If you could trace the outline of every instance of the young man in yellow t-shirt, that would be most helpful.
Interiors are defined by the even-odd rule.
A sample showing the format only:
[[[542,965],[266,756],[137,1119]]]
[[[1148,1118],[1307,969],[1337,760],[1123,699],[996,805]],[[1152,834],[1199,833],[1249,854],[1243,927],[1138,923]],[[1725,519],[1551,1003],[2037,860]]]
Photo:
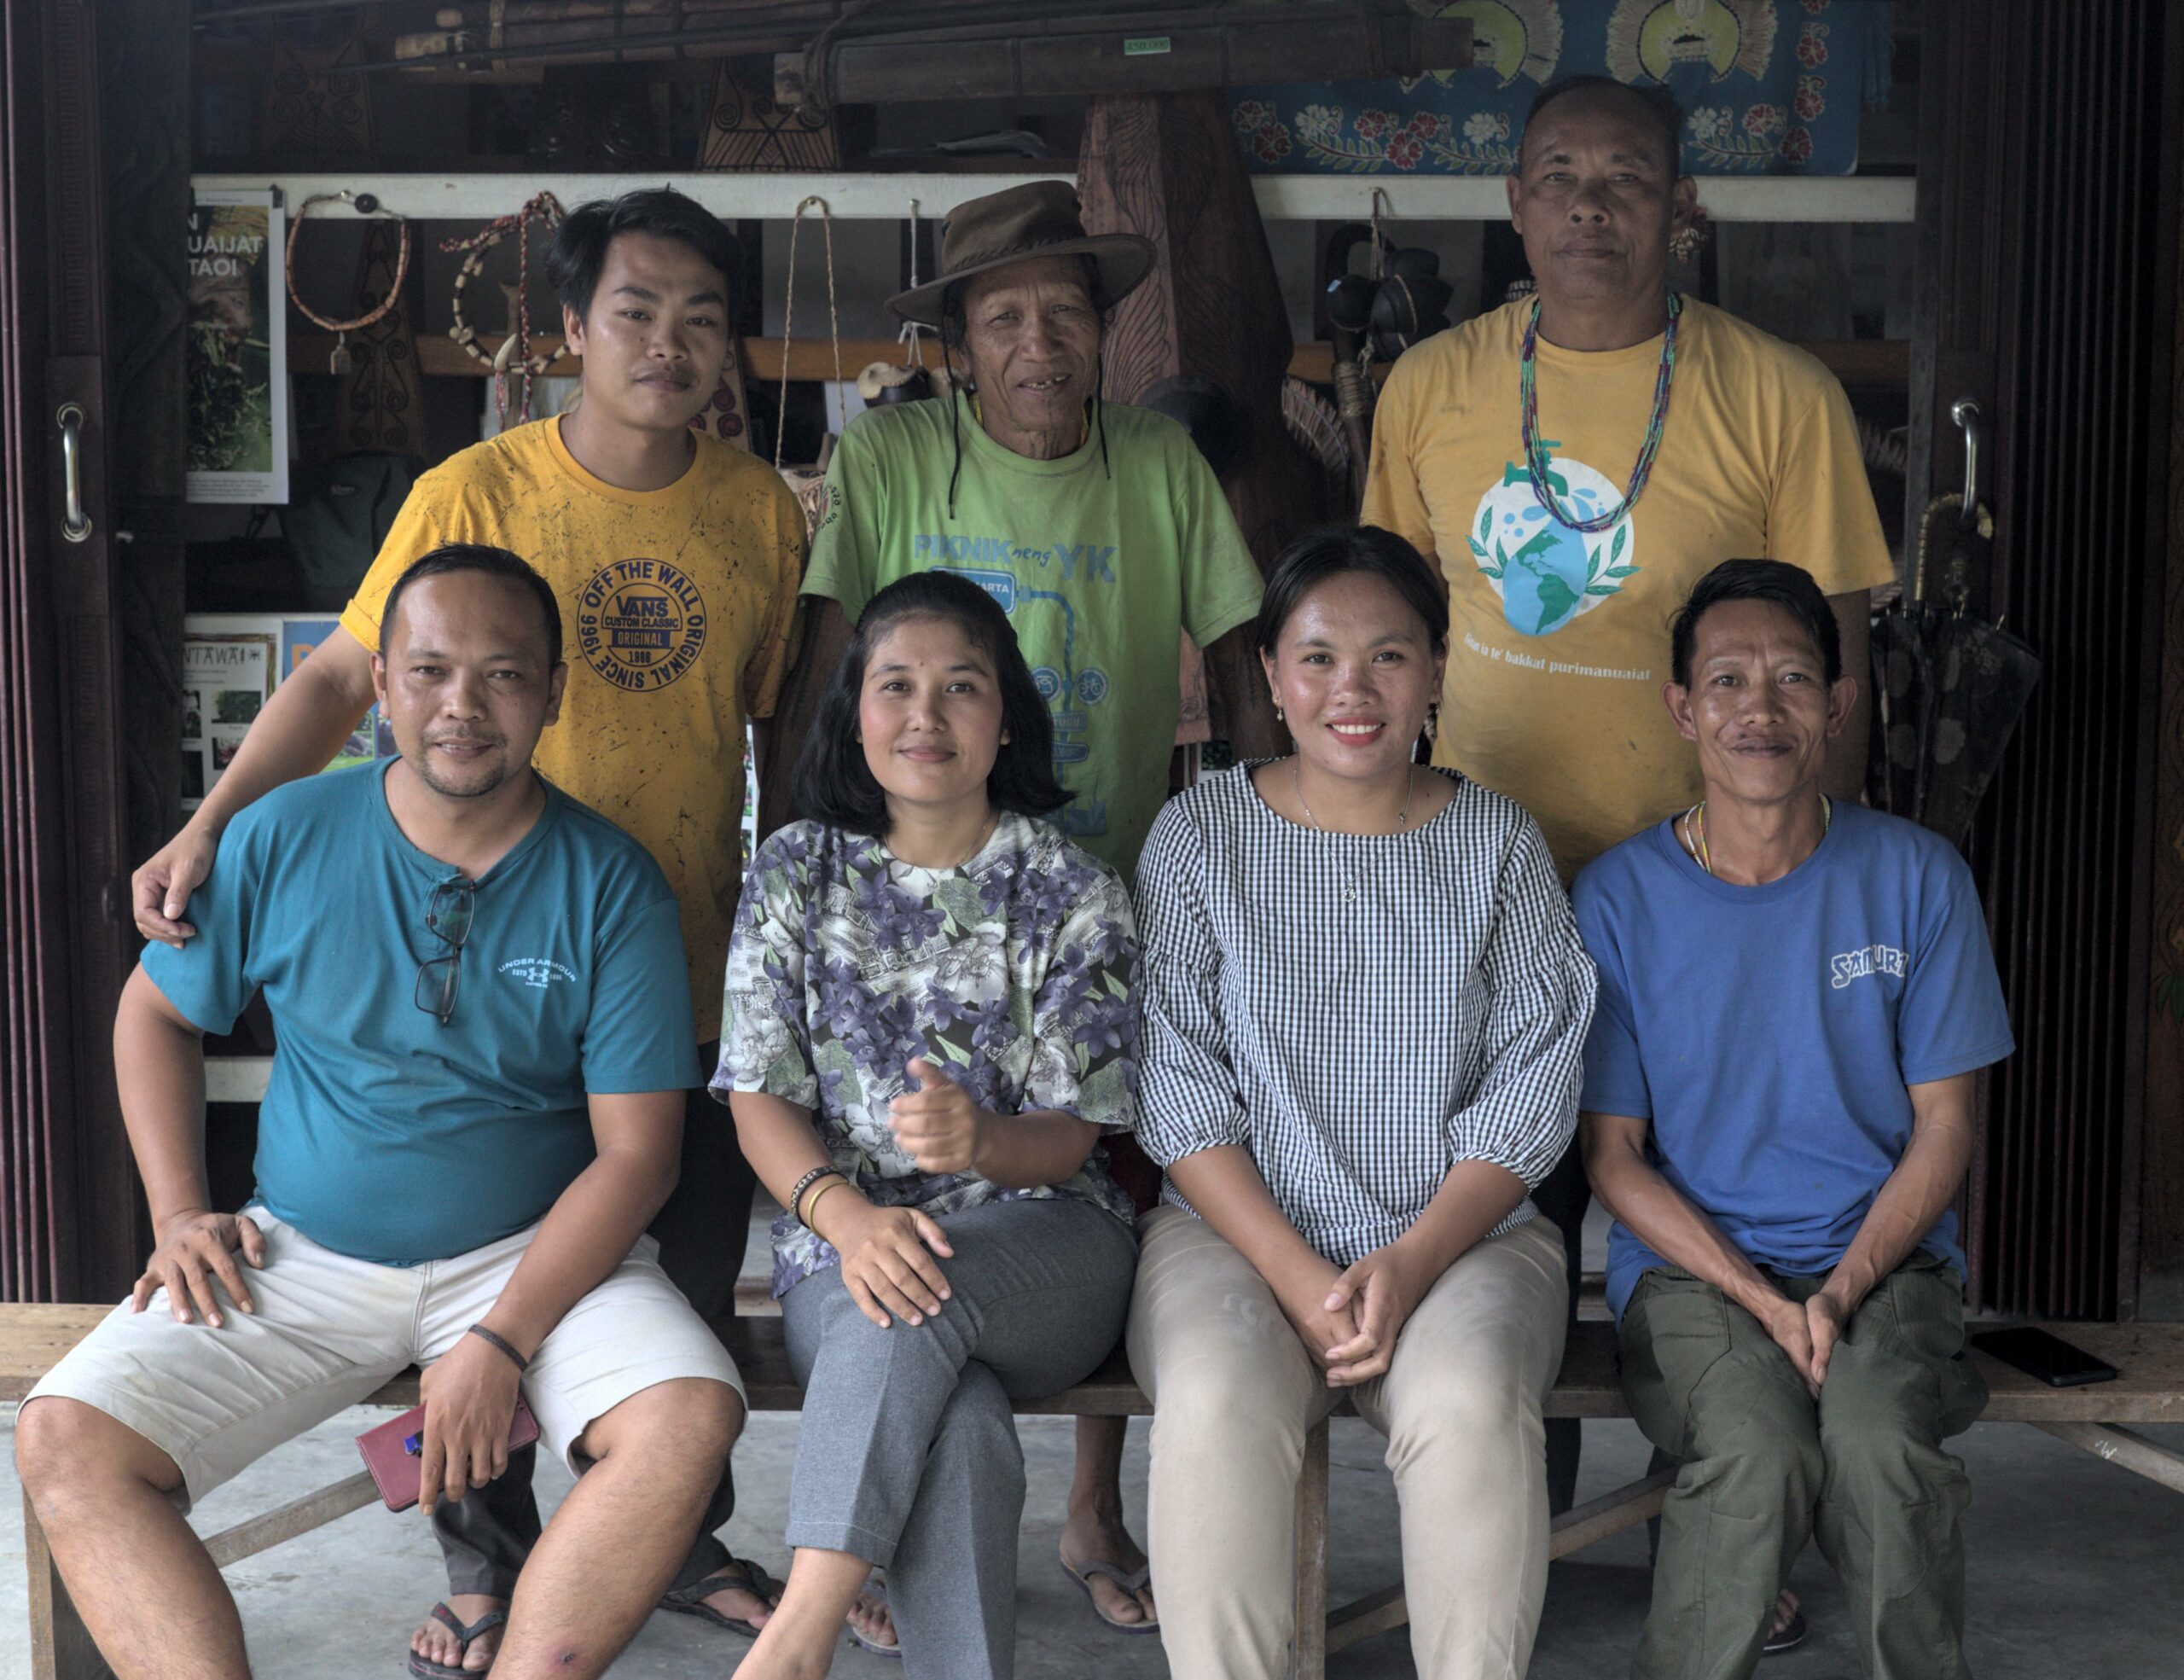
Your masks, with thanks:
[[[1707,305],[1670,294],[1669,241],[1695,209],[1696,184],[1680,171],[1681,113],[1667,94],[1579,75],[1543,87],[1528,113],[1507,199],[1538,292],[1424,341],[1397,361],[1379,403],[1362,520],[1396,531],[1440,562],[1452,617],[1435,759],[1521,803],[1540,823],[1565,883],[1602,852],[1701,797],[1696,764],[1659,702],[1670,622],[1699,578],[1726,558],[1773,558],[1803,567],[1825,591],[1840,628],[1844,669],[1862,677],[1868,659],[1868,591],[1894,575],[1843,389],[1816,360]],[[1855,711],[1829,753],[1825,788],[1855,801],[1864,786],[1867,718],[1863,682]],[[1573,1273],[1588,1195],[1574,1151],[1535,1200],[1563,1229]],[[1575,1423],[1550,1424],[1549,1478],[1558,1509],[1568,1504],[1577,1465]]]
[[[690,425],[715,391],[729,350],[734,237],[712,213],[679,193],[649,189],[578,209],[561,224],[550,258],[571,352],[584,358],[581,402],[569,414],[515,428],[462,452],[420,479],[333,636],[274,694],[224,775],[182,831],[134,879],[136,923],[146,937],[178,944],[195,930],[180,920],[231,816],[274,787],[322,768],[373,700],[370,663],[388,590],[412,560],[448,543],[488,544],[519,553],[545,576],[562,605],[569,672],[560,727],[540,740],[533,762],[555,785],[624,828],[659,861],[678,898],[688,961],[694,1043],[715,1041],[730,922],[739,898],[745,722],[770,716],[788,659],[806,537],[799,504],[768,466]],[[435,1516],[450,1572],[450,1617],[427,1619],[413,1642],[412,1672],[477,1671],[497,1646],[498,1624],[464,1636],[505,1606],[538,1524],[526,1453],[507,1477]],[[725,1115],[699,1088],[686,1114],[681,1186],[653,1227],[668,1273],[708,1316],[730,1312],[742,1245],[753,1182]],[[737,1622],[764,1619],[768,1584],[709,1538],[733,1498],[724,1487],[671,1607]]]

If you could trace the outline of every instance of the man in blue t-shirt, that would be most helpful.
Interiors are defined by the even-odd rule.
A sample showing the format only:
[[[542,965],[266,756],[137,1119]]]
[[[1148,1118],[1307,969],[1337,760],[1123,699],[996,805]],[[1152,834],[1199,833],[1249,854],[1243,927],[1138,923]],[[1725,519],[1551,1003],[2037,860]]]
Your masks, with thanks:
[[[181,1513],[266,1450],[364,1398],[410,1363],[422,1365],[421,1504],[458,1499],[502,1468],[520,1394],[549,1445],[584,1474],[529,1558],[495,1665],[504,1676],[598,1676],[628,1641],[682,1563],[745,1416],[740,1377],[717,1340],[662,1272],[645,1228],[675,1183],[685,1091],[700,1081],[677,904],[657,864],[622,832],[545,783],[530,767],[534,743],[557,714],[564,682],[557,604],[543,578],[505,550],[458,544],[420,559],[389,594],[374,677],[401,757],[290,784],[241,812],[189,910],[199,935],[180,948],[151,945],[125,991],[115,1027],[116,1078],[158,1244],[131,1297],[53,1369],[20,1414],[17,1465],[85,1623],[117,1676],[195,1680],[247,1671],[235,1605]],[[260,1117],[256,1195],[240,1214],[211,1210],[203,1154],[202,1033],[224,1031],[262,988],[280,1041]],[[485,1624],[454,1628],[463,1649]]]
[[[1822,769],[1855,699],[1827,601],[1807,573],[1775,561],[1730,561],[1703,578],[1675,621],[1666,705],[1696,752],[1705,792],[1698,805],[1612,849],[1579,875],[1573,894],[1580,930],[1600,973],[1582,1107],[1585,1160],[1595,1195],[1613,1216],[1606,1289],[1620,1325],[1623,1387],[1647,1438],[1683,1466],[1664,1511],[1652,1608],[1632,1671],[1641,1680],[1734,1680],[1756,1668],[1779,1589],[1810,1533],[1843,1578],[1873,1680],[1962,1680],[1964,1468],[1940,1444],[1978,1416],[1985,1388],[1962,1356],[1961,1257],[1951,1206],[1971,1158],[1975,1073],[2011,1053],[2013,1042],[1969,869],[1945,841],[1909,823],[1822,797]]]

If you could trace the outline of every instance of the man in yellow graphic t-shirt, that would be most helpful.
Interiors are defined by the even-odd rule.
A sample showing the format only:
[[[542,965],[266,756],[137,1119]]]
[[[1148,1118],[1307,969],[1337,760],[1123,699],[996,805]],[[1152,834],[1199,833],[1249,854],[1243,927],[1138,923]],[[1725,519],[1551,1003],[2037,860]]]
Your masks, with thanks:
[[[419,480],[333,636],[276,691],[221,778],[177,838],[136,875],[136,923],[146,937],[178,943],[195,931],[181,919],[232,815],[274,787],[322,769],[374,698],[370,666],[388,590],[417,556],[448,544],[480,543],[515,551],[544,575],[561,603],[569,672],[560,726],[539,741],[533,763],[555,785],[624,828],[653,854],[677,895],[688,961],[694,1043],[716,1040],[730,921],[739,897],[745,721],[770,715],[787,660],[804,551],[804,523],[796,499],[768,466],[690,425],[716,390],[730,347],[730,278],[739,266],[734,237],[712,213],[681,194],[656,189],[578,208],[557,230],[550,259],[571,352],[584,358],[580,403],[570,414],[517,427],[460,453]],[[517,1572],[539,1530],[526,1451],[502,1479],[434,1514],[450,1572],[450,1596],[412,1641],[412,1672],[479,1668],[491,1659]],[[753,1183],[724,1114],[699,1089],[688,1106],[680,1188],[653,1226],[669,1274],[706,1314],[729,1312],[743,1241]],[[770,1584],[710,1539],[733,1499],[725,1485],[669,1605],[735,1625],[764,1619]]]
[[[1529,111],[1507,197],[1538,292],[1419,344],[1391,369],[1377,414],[1362,520],[1397,532],[1438,561],[1450,596],[1451,634],[1434,757],[1527,808],[1540,823],[1565,882],[1603,851],[1701,797],[1696,763],[1663,705],[1669,623],[1699,578],[1725,558],[1772,558],[1799,565],[1820,583],[1840,625],[1844,669],[1862,679],[1856,712],[1828,747],[1826,791],[1856,800],[1865,779],[1868,591],[1893,575],[1844,392],[1818,361],[1713,307],[1668,291],[1669,241],[1693,214],[1697,188],[1680,170],[1681,113],[1668,94],[1575,76],[1543,87]],[[1536,1199],[1562,1228],[1573,1272],[1588,1192],[1573,1153]],[[1576,1472],[1575,1424],[1550,1424],[1550,1486],[1565,1507]]]

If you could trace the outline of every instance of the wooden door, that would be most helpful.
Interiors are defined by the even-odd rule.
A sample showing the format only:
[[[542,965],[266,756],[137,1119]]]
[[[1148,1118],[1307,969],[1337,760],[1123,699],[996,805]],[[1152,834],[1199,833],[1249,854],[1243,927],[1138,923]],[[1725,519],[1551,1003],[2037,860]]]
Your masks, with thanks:
[[[114,561],[118,537],[108,491],[110,415],[106,346],[107,266],[95,0],[9,0],[0,33],[0,1297],[16,1300],[110,1299],[125,1292],[137,1253],[137,1198],[114,1094],[109,1042],[115,1000],[130,964]]]
[[[1964,445],[1950,412],[1966,397],[1981,406],[1979,497],[1995,517],[1990,561],[1971,575],[1972,604],[2031,642],[2045,660],[2042,677],[1981,812],[1970,846],[2012,1010],[2018,1050],[1993,1074],[1966,1200],[1966,1240],[1974,1306],[2059,1316],[2131,1317],[2139,1273],[2140,1179],[2147,1127],[2146,1027],[2155,750],[2179,221],[2180,120],[2184,120],[2184,18],[2159,0],[2086,0],[2063,14],[2037,0],[1936,0],[1926,9],[1920,183],[1921,317],[1913,371],[1913,505],[1963,485]]]

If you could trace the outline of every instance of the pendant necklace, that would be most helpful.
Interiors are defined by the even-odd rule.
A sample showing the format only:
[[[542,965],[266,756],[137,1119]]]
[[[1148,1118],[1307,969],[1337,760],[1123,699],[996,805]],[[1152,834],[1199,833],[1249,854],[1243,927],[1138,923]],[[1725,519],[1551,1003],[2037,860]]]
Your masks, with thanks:
[[[1520,358],[1521,431],[1529,480],[1540,505],[1558,524],[1580,533],[1594,533],[1610,529],[1634,509],[1647,485],[1664,431],[1675,367],[1682,299],[1672,290],[1667,294],[1667,317],[1652,410],[1646,434],[1623,497],[1614,507],[1588,519],[1568,510],[1557,496],[1550,479],[1551,461],[1539,439],[1535,367],[1540,306],[1536,298],[1523,339]]]
[[[1303,811],[1308,823],[1315,828],[1321,828],[1304,799],[1301,788],[1300,759],[1292,755],[1292,783],[1298,805]],[[1404,800],[1393,833],[1401,834],[1407,826],[1409,807],[1414,792],[1416,765],[1413,764],[1408,772]]]

